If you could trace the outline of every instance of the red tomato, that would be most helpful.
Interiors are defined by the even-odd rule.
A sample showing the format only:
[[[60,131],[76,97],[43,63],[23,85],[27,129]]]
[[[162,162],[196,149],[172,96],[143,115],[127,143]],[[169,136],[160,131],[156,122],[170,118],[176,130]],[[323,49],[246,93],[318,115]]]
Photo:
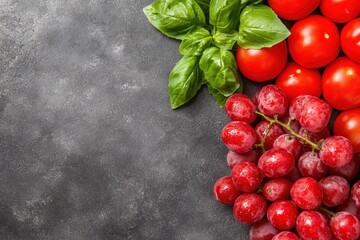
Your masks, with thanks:
[[[295,0],[268,0],[268,3],[270,6],[279,17],[288,20],[297,20],[305,17],[309,15],[319,6],[320,2],[320,0],[301,0],[303,1]]]
[[[322,80],[322,86],[323,96],[326,101],[333,107],[339,110],[347,110],[358,107],[360,106],[360,64],[357,63],[351,60],[347,57],[340,57],[332,63],[326,67],[323,73]]]
[[[274,79],[282,70],[286,65],[288,53],[287,52],[287,46],[285,41],[283,41],[269,48],[255,49],[246,49],[239,47],[236,53],[236,58],[237,64],[241,73],[247,78],[254,81],[258,82],[262,82]]]
[[[334,125],[334,134],[336,135],[340,135],[348,138],[351,142],[354,148],[354,152],[356,153],[360,152],[360,108],[356,108],[358,109],[354,109],[342,112],[336,119]]]
[[[291,56],[295,62],[304,67],[311,68],[319,68],[324,66],[336,59],[340,50],[339,32],[336,25],[328,19],[319,15],[312,15],[296,22],[291,29],[291,34],[288,39],[289,51]]]
[[[347,23],[343,28],[340,35],[340,41],[342,49],[347,56],[353,60],[359,63],[360,63],[360,18],[357,18]]]
[[[344,23],[349,21],[357,17],[360,13],[360,1],[358,0],[321,0],[320,7],[322,14],[331,20],[337,23]]]
[[[293,62],[289,62],[281,73],[277,76],[276,80],[276,84],[284,91],[289,99],[292,100],[296,97],[303,94],[316,96],[320,98],[321,92],[321,76],[318,70],[305,68]]]

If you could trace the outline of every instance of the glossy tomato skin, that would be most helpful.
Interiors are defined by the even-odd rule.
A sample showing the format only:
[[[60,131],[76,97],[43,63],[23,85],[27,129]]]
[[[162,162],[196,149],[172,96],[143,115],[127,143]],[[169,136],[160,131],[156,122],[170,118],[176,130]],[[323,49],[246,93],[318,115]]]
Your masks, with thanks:
[[[305,17],[311,14],[319,5],[320,4],[320,0],[301,0],[303,1],[295,0],[268,0],[269,5],[279,17],[288,20],[297,20]]]
[[[360,152],[360,108],[350,110],[341,112],[336,119],[334,123],[334,134],[337,135],[343,136],[349,139],[351,142],[353,146],[355,154]]]
[[[255,49],[246,49],[239,47],[236,52],[236,59],[238,67],[241,73],[247,78],[256,82],[263,82],[274,79],[278,74],[282,71],[286,64],[288,55],[286,41],[283,41],[269,48]]]
[[[336,59],[340,50],[339,32],[335,23],[325,17],[318,15],[311,15],[296,22],[291,29],[291,34],[288,39],[289,51],[291,56],[295,62],[304,67],[311,68],[319,68],[323,67]]]
[[[326,101],[334,108],[340,110],[347,110],[358,107],[360,106],[360,64],[357,63],[351,60],[347,57],[340,57],[326,67],[323,73],[322,80],[322,86],[323,96]]]
[[[344,52],[349,58],[358,63],[360,63],[360,18],[356,18],[347,23],[343,28],[340,35],[340,39],[341,47]]]
[[[320,7],[322,14],[331,20],[337,23],[344,23],[349,21],[357,17],[360,13],[360,1],[358,0],[321,0]]]
[[[320,97],[321,93],[321,76],[319,71],[315,69],[311,69],[305,68],[299,65],[294,62],[288,62],[283,71],[277,76],[276,81],[276,85],[280,87],[286,94],[290,101],[300,95],[310,95]]]

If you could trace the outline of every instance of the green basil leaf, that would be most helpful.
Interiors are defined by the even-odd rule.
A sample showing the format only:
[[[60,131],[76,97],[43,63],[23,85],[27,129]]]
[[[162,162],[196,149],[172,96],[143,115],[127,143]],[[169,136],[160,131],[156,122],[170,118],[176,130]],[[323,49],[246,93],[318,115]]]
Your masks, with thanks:
[[[245,7],[241,13],[240,18],[239,36],[238,43],[241,47],[245,48],[249,48],[258,49],[265,47],[270,47],[282,41],[287,38],[290,34],[290,32],[273,11],[270,7],[260,4],[256,5],[250,5]]]
[[[172,109],[176,109],[187,102],[196,95],[197,91],[201,88],[202,82],[201,71],[199,67],[199,57],[193,56],[185,56],[178,61],[171,72],[169,76],[169,86],[168,84],[169,92],[170,102]]]
[[[201,75],[201,84],[203,85],[207,84],[208,81],[207,80],[205,77],[205,76],[204,72],[200,69]]]
[[[260,4],[264,1],[261,0],[243,0],[241,1],[243,6],[249,5]]]
[[[240,86],[241,81],[239,76],[236,62],[233,53],[227,50],[221,49],[217,47],[213,46],[208,48],[204,51],[202,56],[200,60],[200,68],[204,73],[207,80],[212,87],[217,90],[223,95],[227,97],[234,93]]]
[[[209,92],[213,97],[216,101],[218,105],[222,108],[224,108],[227,98],[218,91],[212,87],[209,83],[207,83],[207,87]]]
[[[230,33],[225,33],[217,31],[213,35],[213,41],[214,43],[217,47],[229,50],[231,50],[236,42],[238,38],[238,32],[236,31],[234,31]]]
[[[161,32],[169,37],[178,39],[182,39],[186,34],[194,25],[199,26],[205,26],[206,24],[205,16],[202,10],[195,0],[157,0],[144,8],[143,10],[150,23]]]
[[[209,31],[203,28],[195,26],[187,33],[180,44],[179,48],[179,52],[183,55],[194,55],[198,56],[202,54],[205,49],[209,47],[212,42],[212,37]]]
[[[241,8],[241,1],[239,0],[211,0],[210,4],[209,13],[209,21],[212,26],[214,26],[215,31],[230,32],[231,32],[236,29],[239,23],[239,19]]]
[[[201,8],[203,11],[207,20],[209,17],[209,10],[210,0],[195,0]]]

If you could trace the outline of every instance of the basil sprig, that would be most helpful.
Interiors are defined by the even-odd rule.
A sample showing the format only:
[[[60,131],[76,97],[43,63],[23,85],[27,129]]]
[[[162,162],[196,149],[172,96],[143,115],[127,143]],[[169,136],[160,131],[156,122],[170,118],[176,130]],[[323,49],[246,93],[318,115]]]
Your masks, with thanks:
[[[238,45],[244,48],[252,48],[256,49],[273,46],[288,37],[290,32],[270,8],[262,4],[262,0],[157,0],[143,9],[146,16],[152,25],[168,37],[182,40],[179,47],[179,51],[183,56],[176,64],[169,76],[169,94],[171,108],[176,109],[191,100],[202,86],[206,86],[220,107],[224,107],[226,99],[235,92],[242,92],[243,86],[233,52],[234,46]]]

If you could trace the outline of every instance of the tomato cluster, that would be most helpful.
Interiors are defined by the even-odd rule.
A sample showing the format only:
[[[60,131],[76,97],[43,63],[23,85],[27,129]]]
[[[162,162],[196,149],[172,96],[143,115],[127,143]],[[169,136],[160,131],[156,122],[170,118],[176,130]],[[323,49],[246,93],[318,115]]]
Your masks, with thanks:
[[[360,0],[354,0],[268,0],[269,5],[279,17],[285,21],[290,28],[291,35],[285,40],[270,48],[254,49],[246,49],[239,47],[236,52],[236,59],[240,72],[247,78],[256,82],[274,81],[287,95],[290,101],[298,96],[306,94],[321,97],[335,109],[341,112],[334,123],[334,133],[350,139],[356,152],[360,152],[360,15]]]

